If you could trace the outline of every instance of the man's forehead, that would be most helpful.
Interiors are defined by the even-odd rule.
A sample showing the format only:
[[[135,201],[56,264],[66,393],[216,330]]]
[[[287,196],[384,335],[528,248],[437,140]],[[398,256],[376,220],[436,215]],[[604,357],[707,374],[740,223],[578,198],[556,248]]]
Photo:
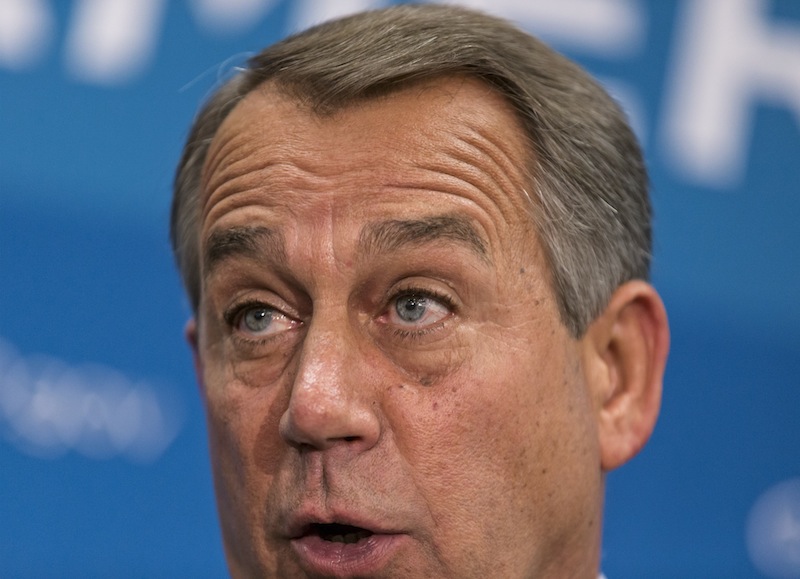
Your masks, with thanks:
[[[362,101],[330,115],[317,115],[310,107],[268,83],[246,96],[226,119],[211,144],[205,166],[204,218],[208,235],[209,213],[219,214],[219,204],[229,204],[225,198],[263,190],[265,204],[308,207],[316,196],[331,195],[342,183],[366,173],[364,195],[381,202],[376,192],[382,187],[420,191],[431,189],[431,201],[437,193],[448,193],[493,213],[494,228],[523,223],[529,228],[528,169],[528,146],[517,118],[504,98],[480,81],[459,77],[439,79],[414,85],[379,98]],[[488,256],[486,236],[472,236],[472,245]],[[428,201],[415,194],[413,201],[423,208]],[[450,227],[450,232],[466,232],[468,228]],[[356,195],[350,201],[362,203]],[[408,218],[408,212],[397,217]]]

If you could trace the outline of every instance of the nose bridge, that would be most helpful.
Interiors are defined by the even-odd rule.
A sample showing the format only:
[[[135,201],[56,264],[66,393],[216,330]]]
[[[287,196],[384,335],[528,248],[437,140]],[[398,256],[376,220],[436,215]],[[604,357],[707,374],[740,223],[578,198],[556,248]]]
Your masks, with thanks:
[[[311,321],[307,329],[291,389],[289,403],[280,421],[281,436],[291,445],[323,450],[338,444],[345,444],[358,450],[365,450],[374,445],[380,434],[380,422],[370,398],[373,394],[363,371],[367,362],[361,352],[357,332],[353,328],[345,308],[320,313]]]

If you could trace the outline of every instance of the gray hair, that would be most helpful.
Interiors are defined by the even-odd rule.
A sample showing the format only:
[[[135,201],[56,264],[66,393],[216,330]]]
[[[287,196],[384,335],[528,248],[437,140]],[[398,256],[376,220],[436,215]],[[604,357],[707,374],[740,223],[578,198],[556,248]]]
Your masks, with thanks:
[[[201,173],[209,145],[221,123],[243,97],[267,80],[323,116],[357,101],[386,94],[422,80],[458,75],[482,80],[504,96],[516,111],[530,144],[530,190],[519,192],[531,199],[531,217],[544,246],[562,321],[577,338],[604,309],[616,287],[628,280],[648,277],[651,247],[651,217],[647,175],[638,143],[618,105],[586,72],[533,37],[503,20],[460,7],[437,5],[404,5],[363,13],[322,24],[278,42],[249,60],[247,67],[221,87],[202,108],[190,131],[175,178],[170,235],[178,266],[195,312],[200,302],[199,219],[201,208]]]

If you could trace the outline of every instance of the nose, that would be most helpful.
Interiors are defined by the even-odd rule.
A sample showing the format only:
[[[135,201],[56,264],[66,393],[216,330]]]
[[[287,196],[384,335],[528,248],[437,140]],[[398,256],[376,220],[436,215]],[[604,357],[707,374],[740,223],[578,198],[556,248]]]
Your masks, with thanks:
[[[280,435],[287,443],[297,448],[323,450],[342,445],[354,452],[363,452],[374,446],[380,437],[381,425],[377,412],[376,393],[369,379],[369,362],[347,329],[347,322],[341,321],[324,326],[323,322],[313,321],[305,336],[288,404],[280,420]]]

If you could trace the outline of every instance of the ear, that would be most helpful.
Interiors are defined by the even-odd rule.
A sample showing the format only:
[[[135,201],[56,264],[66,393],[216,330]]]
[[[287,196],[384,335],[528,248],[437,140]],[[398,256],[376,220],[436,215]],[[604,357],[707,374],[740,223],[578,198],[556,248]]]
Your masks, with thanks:
[[[638,453],[650,437],[656,422],[660,407],[663,377],[669,345],[669,331],[666,313],[662,300],[652,286],[645,282],[634,280],[621,285],[612,296],[605,310],[590,326],[582,339],[585,376],[592,395],[597,419],[602,469],[608,471],[622,465]]]
[[[191,318],[187,323],[184,330],[184,336],[192,352],[194,368],[196,376],[197,382],[201,390],[204,390],[204,376],[202,359],[200,354],[199,341],[199,334],[198,325],[195,318]]]

